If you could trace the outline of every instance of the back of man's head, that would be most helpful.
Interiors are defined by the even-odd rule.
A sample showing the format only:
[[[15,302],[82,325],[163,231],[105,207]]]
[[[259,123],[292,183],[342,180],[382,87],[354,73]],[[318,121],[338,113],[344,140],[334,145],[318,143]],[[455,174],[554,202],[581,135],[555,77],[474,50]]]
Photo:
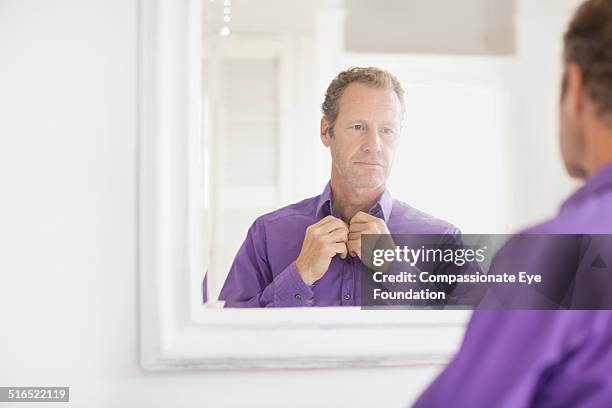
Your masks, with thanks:
[[[587,0],[577,10],[564,37],[564,55],[565,63],[574,63],[580,67],[586,93],[594,104],[600,116],[612,128],[612,0]],[[563,88],[564,93],[568,84],[564,83]]]

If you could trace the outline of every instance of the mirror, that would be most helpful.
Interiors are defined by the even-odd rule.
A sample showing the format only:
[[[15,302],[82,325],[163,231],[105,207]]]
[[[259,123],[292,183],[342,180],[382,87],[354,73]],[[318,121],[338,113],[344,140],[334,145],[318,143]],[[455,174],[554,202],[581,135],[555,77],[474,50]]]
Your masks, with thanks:
[[[320,195],[341,196],[326,190],[333,167],[330,150],[321,140],[321,107],[328,87],[337,74],[351,67],[377,67],[390,73],[401,82],[404,92],[405,113],[394,137],[394,159],[385,185],[391,205],[385,206],[378,197],[372,204],[380,204],[378,218],[389,224],[387,212],[397,212],[401,201],[413,209],[398,217],[421,217],[419,210],[427,214],[426,223],[434,219],[440,233],[453,226],[466,233],[505,233],[514,229],[511,204],[512,184],[508,175],[508,140],[513,130],[513,85],[517,79],[512,59],[515,52],[514,1],[464,0],[450,3],[443,0],[332,1],[232,0],[204,0],[204,47],[203,98],[208,191],[203,192],[209,198],[208,237],[210,258],[204,285],[204,300],[215,304],[226,284],[225,306],[309,306],[300,293],[320,294],[314,306],[355,305],[356,288],[340,253],[333,257],[330,268],[344,271],[342,277],[319,279],[324,283],[296,282],[296,272],[286,273],[280,278],[294,281],[269,288],[265,301],[260,293],[293,264],[303,245],[306,226],[339,211],[335,202],[322,216],[309,206],[319,204]],[[294,211],[295,222],[282,223],[272,231],[273,219],[289,215],[278,210],[299,202],[297,211],[311,211],[314,218],[305,221]],[[371,103],[372,123],[378,131],[385,118],[380,117],[375,95],[362,94]],[[240,264],[249,256],[259,272]],[[238,254],[238,258],[231,284],[227,277]],[[273,235],[275,244],[265,242]],[[359,262],[358,256],[347,256]]]

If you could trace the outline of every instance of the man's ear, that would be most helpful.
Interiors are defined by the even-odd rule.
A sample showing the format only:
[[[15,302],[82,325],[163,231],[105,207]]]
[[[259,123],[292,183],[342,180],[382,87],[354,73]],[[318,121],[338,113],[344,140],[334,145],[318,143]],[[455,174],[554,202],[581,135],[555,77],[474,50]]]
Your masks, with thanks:
[[[564,95],[566,107],[573,116],[581,116],[585,107],[585,93],[583,77],[581,68],[576,64],[571,62],[566,64],[566,84],[565,95]]]
[[[320,126],[320,135],[323,145],[329,148],[331,140],[330,142],[331,135],[330,137],[330,131],[329,122],[325,116],[324,115],[321,119]]]

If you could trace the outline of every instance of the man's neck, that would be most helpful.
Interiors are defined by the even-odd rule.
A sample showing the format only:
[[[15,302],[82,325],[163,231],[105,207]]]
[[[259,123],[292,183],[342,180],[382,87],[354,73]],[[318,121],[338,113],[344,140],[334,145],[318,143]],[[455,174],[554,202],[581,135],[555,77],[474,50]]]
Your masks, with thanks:
[[[380,198],[385,189],[385,185],[373,189],[367,188],[356,188],[340,181],[332,177],[331,181],[332,199],[332,206],[335,212],[340,216],[342,220],[348,223],[358,211],[368,212]]]
[[[591,147],[588,152],[585,165],[587,178],[589,178],[598,171],[612,162],[612,129],[607,124],[600,120],[595,120],[590,123],[589,130],[591,143]]]

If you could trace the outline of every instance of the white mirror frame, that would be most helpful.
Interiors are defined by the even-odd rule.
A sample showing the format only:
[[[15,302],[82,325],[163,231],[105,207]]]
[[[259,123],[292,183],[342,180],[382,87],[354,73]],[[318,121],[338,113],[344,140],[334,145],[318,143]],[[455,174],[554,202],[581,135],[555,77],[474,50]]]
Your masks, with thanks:
[[[426,366],[445,364],[458,347],[469,313],[465,311],[365,311],[358,308],[314,308],[253,310],[221,309],[201,305],[201,281],[206,263],[206,219],[205,140],[202,136],[202,12],[201,0],[140,0],[139,72],[138,223],[139,272],[140,276],[141,362],[144,369],[155,370],[395,366],[399,365]]]

